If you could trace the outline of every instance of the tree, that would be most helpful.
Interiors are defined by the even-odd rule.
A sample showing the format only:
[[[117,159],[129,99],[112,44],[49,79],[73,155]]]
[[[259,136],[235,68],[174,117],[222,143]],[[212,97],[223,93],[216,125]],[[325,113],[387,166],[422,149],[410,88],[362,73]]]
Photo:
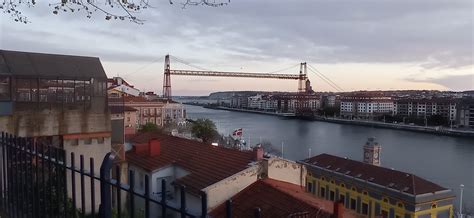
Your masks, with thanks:
[[[155,124],[151,123],[147,123],[143,125],[142,125],[140,129],[140,132],[152,132],[161,131],[161,129]]]
[[[145,9],[152,8],[154,7],[149,4],[149,0],[52,0],[57,3],[50,3],[49,5],[52,9],[52,13],[56,15],[63,13],[83,13],[88,18],[92,18],[92,15],[96,12],[104,14],[106,20],[127,20],[139,24],[143,24],[144,20],[137,17],[136,15]],[[21,12],[21,7],[25,7],[32,8],[37,4],[37,0],[3,0],[3,4],[0,4],[0,9],[6,14],[10,15],[14,21],[27,24],[25,23],[31,22],[26,18],[28,17]],[[197,6],[201,5],[205,6],[216,7],[227,5],[231,0],[219,0],[182,0],[180,3],[184,9],[188,6]],[[175,3],[171,0],[168,1],[172,5]]]
[[[209,119],[198,119],[194,121],[192,121],[192,123],[191,132],[194,137],[199,138],[204,142],[207,143],[219,137],[216,127],[213,121]]]
[[[261,147],[263,148],[264,152],[277,156],[281,156],[281,151],[275,148],[271,142],[267,140],[264,139],[260,144]]]

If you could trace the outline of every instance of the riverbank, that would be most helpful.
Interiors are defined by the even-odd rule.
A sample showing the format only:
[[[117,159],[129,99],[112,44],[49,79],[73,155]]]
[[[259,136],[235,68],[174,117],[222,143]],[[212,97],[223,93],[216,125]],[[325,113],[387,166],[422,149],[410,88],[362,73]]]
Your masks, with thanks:
[[[455,136],[470,137],[474,137],[474,131],[451,129],[447,128],[418,126],[414,125],[398,124],[378,122],[374,121],[356,120],[350,120],[335,118],[323,117],[315,116],[317,117],[309,118],[305,117],[304,120],[311,120],[325,122],[344,124],[352,125],[365,126],[380,128],[394,129],[401,130],[426,133],[440,135]],[[219,110],[223,110],[243,112],[269,115],[283,117],[300,119],[292,113],[278,113],[272,112],[251,110],[245,109],[232,108],[217,106],[198,105],[194,104],[189,105],[201,106],[205,108]]]

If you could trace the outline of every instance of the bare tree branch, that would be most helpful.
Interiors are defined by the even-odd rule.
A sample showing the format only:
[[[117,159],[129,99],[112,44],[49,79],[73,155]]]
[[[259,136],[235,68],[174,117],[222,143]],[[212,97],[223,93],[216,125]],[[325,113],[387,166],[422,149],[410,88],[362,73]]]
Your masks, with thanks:
[[[150,8],[154,8],[149,2],[149,0],[55,0],[58,2],[49,4],[52,9],[53,14],[58,15],[61,13],[84,13],[87,18],[92,18],[92,15],[97,12],[104,14],[106,20],[128,20],[131,22],[138,24],[142,24],[146,21],[137,17],[136,14],[139,14],[143,10]],[[14,21],[24,23],[29,23],[28,17],[21,12],[21,8],[27,7],[32,8],[37,4],[36,0],[1,0],[0,10],[6,15],[11,17]],[[221,0],[182,0],[181,4],[183,9],[189,6],[201,6],[217,7],[227,5],[231,0],[222,0],[222,2],[217,2]],[[172,0],[168,0],[170,4],[174,4]]]

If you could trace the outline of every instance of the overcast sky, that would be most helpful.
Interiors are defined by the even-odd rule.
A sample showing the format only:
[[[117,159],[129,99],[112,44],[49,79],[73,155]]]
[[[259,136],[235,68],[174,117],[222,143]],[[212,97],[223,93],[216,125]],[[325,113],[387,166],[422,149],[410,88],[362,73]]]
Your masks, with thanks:
[[[146,21],[143,26],[124,21],[106,21],[103,14],[97,13],[90,20],[81,13],[54,15],[46,3],[40,1],[35,7],[22,10],[32,23],[26,24],[16,23],[5,14],[0,14],[0,47],[4,49],[93,56],[100,58],[109,77],[120,75],[143,90],[153,90],[161,94],[164,55],[168,53],[195,65],[212,70],[256,72],[270,72],[292,66],[301,62],[307,62],[332,80],[345,90],[439,89],[444,90],[461,90],[474,89],[474,45],[473,41],[474,23],[474,6],[472,0],[346,0],[260,0],[234,0],[227,6],[217,8],[201,7],[189,7],[182,10],[177,1],[172,6],[165,0],[151,4],[155,7],[142,11],[138,16]],[[204,95],[214,91],[233,90],[258,90],[297,91],[297,81],[284,81],[257,79],[182,77],[174,76],[172,80],[173,95]],[[309,73],[313,88],[318,91],[335,91],[317,76]],[[193,69],[175,62],[171,62],[172,69]],[[282,73],[298,73],[296,66]]]

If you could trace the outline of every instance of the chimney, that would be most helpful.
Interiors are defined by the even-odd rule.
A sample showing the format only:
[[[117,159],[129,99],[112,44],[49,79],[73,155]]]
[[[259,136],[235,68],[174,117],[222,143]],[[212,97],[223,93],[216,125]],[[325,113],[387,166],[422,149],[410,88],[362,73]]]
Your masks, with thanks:
[[[333,217],[336,218],[343,218],[344,216],[344,205],[342,201],[340,200],[341,201],[334,202],[334,206]]]
[[[263,159],[264,153],[264,151],[262,147],[260,146],[256,147],[253,149],[254,155],[254,157],[255,161],[259,161]]]
[[[149,155],[152,157],[159,156],[161,152],[161,148],[160,141],[157,139],[150,139],[148,144],[149,146]]]

